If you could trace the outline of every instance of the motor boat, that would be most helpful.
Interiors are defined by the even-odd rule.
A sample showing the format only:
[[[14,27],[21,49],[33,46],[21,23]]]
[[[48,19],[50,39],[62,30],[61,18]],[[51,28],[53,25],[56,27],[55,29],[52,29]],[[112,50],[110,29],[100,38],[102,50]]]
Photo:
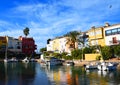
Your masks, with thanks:
[[[51,57],[49,61],[46,61],[46,64],[50,66],[57,65],[62,65],[63,63],[63,61],[57,58],[53,57]]]
[[[13,58],[8,61],[12,62],[17,62],[19,61],[15,58]]]
[[[65,63],[67,64],[65,65],[70,66],[74,66],[75,63],[73,61],[69,61]]]
[[[29,61],[27,56],[26,58],[21,61],[24,62],[28,63]]]
[[[105,71],[116,70],[117,66],[116,64],[109,62],[100,62],[102,63],[98,65],[98,70]]]
[[[97,64],[90,63],[90,64],[85,65],[85,69],[88,70],[97,69]]]

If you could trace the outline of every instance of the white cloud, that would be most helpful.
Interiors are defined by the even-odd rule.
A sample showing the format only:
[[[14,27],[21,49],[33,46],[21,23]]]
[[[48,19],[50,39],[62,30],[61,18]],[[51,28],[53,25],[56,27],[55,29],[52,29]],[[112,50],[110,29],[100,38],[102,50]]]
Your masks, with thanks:
[[[53,0],[53,2],[45,3],[44,4],[39,2],[35,3],[25,4],[17,4],[17,7],[11,8],[11,10],[7,10],[9,14],[5,15],[11,20],[12,19],[13,21],[0,20],[0,28],[0,35],[8,35],[14,37],[22,35],[24,36],[23,34],[23,30],[25,27],[29,27],[30,29],[30,34],[29,36],[34,38],[36,43],[38,46],[38,48],[45,46],[46,44],[47,39],[57,37],[55,36],[59,36],[73,30],[80,30],[85,31],[92,27],[93,26],[99,26],[104,25],[104,24],[106,21],[111,22],[116,22],[114,19],[116,18],[118,23],[119,22],[117,18],[116,17],[119,17],[120,19],[118,12],[119,14],[120,4],[119,6],[120,1],[119,0],[113,1],[115,0],[102,0],[104,1],[98,0],[91,1],[89,0],[75,0],[77,1],[71,0],[62,0],[56,1]],[[112,8],[109,8],[110,5],[112,5]]]

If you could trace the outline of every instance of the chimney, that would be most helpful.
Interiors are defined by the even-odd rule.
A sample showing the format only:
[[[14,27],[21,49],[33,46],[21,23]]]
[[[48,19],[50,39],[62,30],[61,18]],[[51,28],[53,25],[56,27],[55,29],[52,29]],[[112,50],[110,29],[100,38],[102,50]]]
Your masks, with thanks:
[[[95,29],[95,26],[90,27],[93,29]]]
[[[107,27],[111,25],[109,23],[105,23],[106,28]]]

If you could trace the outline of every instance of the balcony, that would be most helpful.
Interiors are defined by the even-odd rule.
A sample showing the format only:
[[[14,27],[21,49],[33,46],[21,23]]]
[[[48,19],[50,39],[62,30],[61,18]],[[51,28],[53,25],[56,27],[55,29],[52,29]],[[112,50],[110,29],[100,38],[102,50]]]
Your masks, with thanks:
[[[114,41],[109,41],[109,44],[112,45],[116,45],[120,44],[120,40],[114,40],[116,41],[112,40]]]

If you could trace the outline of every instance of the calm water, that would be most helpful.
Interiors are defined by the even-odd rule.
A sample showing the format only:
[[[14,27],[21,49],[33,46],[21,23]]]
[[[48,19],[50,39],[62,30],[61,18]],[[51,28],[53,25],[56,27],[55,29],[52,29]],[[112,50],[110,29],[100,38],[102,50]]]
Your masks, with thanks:
[[[61,66],[53,67],[49,67],[43,66],[38,63],[27,63],[29,64],[23,63],[6,63],[0,62],[0,85],[120,85],[120,70],[109,72],[104,71],[104,72],[99,71],[95,70],[91,71],[84,71],[84,68],[80,67]]]

